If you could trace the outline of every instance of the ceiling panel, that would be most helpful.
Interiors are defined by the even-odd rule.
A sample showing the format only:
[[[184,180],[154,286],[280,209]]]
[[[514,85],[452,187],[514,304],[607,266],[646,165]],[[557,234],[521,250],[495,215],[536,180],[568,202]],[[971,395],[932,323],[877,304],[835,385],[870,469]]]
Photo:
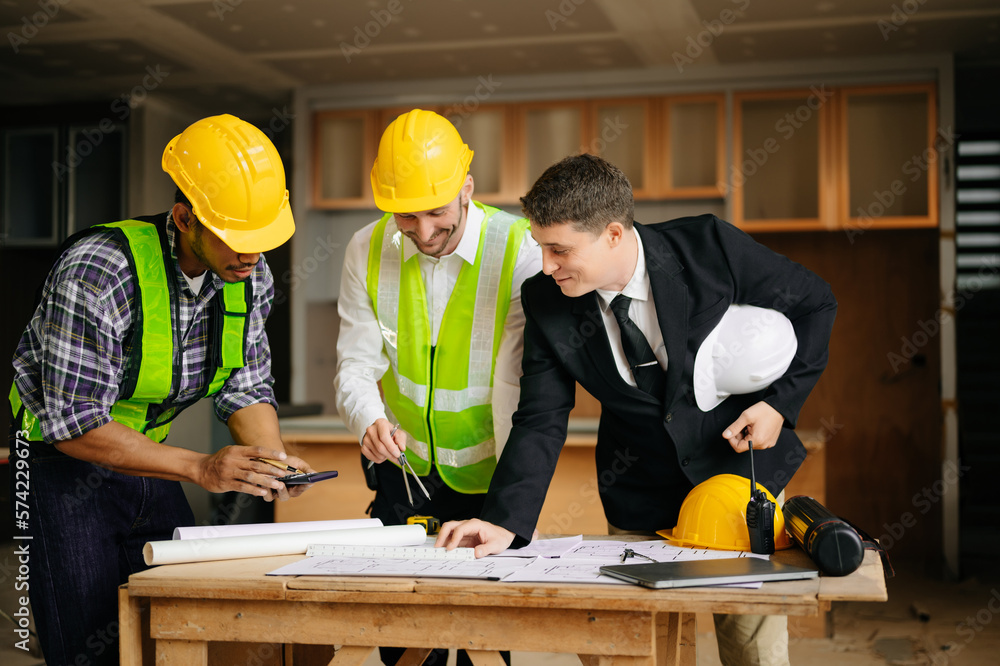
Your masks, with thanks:
[[[61,23],[82,20],[81,16],[75,11],[71,3],[66,2],[67,7],[57,1],[46,4],[41,3],[37,0],[0,0],[0,26],[7,26],[21,29],[12,31],[17,35],[29,39],[33,36],[32,27],[36,30],[43,29],[47,24]],[[9,30],[5,30],[3,34],[9,38]]]
[[[566,0],[575,9],[565,17],[559,12],[557,2],[550,5],[532,0],[442,0],[433,3],[416,0],[386,0],[379,2],[331,2],[327,0],[245,0],[237,6],[228,3],[180,2],[155,6],[156,10],[177,20],[215,40],[241,52],[269,52],[323,49],[340,51],[342,42],[350,47],[421,45],[429,43],[512,37],[544,36],[612,31],[613,27],[601,10],[591,2],[578,5]]]
[[[229,100],[256,99],[266,109],[300,85],[399,81],[417,79],[559,73],[671,66],[695,44],[698,48],[689,66],[828,58],[951,52],[962,58],[1000,58],[1000,4],[995,0],[907,0],[876,2],[869,0],[607,0],[153,0],[0,0],[0,33],[17,42],[0,51],[0,105],[112,99],[141,84],[151,68],[171,73],[158,83],[157,94],[202,100],[215,95]],[[892,23],[894,13],[912,8],[912,12]]]
[[[996,10],[998,6],[997,0],[900,0],[880,2],[869,0],[817,0],[785,2],[752,0],[689,0],[691,4],[702,20],[710,22],[721,18],[725,10],[740,11],[739,16],[730,22],[734,25],[740,23],[795,21],[827,21],[855,17],[873,24],[880,18],[891,20],[895,8],[901,12],[900,17],[918,16],[918,20],[926,20],[930,15],[945,12],[980,10]]]
[[[435,76],[447,77],[460,76],[501,77],[505,75],[544,72],[550,73],[638,67],[640,63],[632,50],[621,40],[599,40],[553,46],[539,45],[525,45],[512,48],[507,46],[485,46],[473,49],[374,54],[363,52],[349,63],[340,55],[273,60],[270,65],[310,84],[372,82],[411,79],[423,79]]]
[[[37,79],[40,83],[48,79],[81,78],[102,79],[122,77],[134,79],[135,84],[140,84],[151,68],[156,72],[167,72],[167,76],[159,76],[165,81],[170,74],[188,70],[176,61],[148,48],[140,42],[128,39],[94,41],[85,43],[68,42],[52,43],[33,43],[20,49],[16,55],[11,49],[0,49],[0,68],[17,73],[18,77]]]
[[[996,38],[998,21],[984,21],[977,19],[936,20],[933,25],[913,23],[901,26],[899,30],[885,29],[885,38],[879,27],[873,24],[867,25],[833,26],[814,31],[788,30],[766,30],[740,33],[725,32],[715,38],[712,46],[718,61],[724,63],[766,61],[782,59],[785,53],[794,52],[801,58],[856,57],[896,55],[910,53],[928,53],[954,50],[959,56],[1000,57],[1000,42]]]

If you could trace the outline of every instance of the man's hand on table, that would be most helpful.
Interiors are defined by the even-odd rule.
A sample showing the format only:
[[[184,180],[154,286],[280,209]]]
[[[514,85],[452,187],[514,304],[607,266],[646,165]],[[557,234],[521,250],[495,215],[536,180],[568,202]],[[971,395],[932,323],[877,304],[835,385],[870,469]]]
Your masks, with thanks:
[[[499,553],[507,549],[513,541],[515,536],[512,532],[491,523],[476,519],[446,522],[441,528],[434,547],[445,547],[448,551],[458,547],[474,547],[476,559]]]

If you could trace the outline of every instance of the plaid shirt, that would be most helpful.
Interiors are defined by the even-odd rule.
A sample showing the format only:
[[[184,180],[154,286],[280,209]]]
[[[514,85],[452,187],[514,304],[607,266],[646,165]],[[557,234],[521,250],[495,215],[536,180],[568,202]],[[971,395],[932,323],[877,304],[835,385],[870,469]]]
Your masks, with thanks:
[[[44,441],[51,443],[74,438],[112,421],[108,413],[119,396],[119,389],[131,350],[125,342],[135,316],[134,299],[136,280],[129,267],[125,251],[110,231],[94,233],[75,243],[61,256],[47,278],[39,304],[20,341],[13,360],[16,386],[27,409],[39,418]],[[181,375],[177,395],[172,397],[179,410],[197,402],[216,370],[209,355],[210,303],[224,283],[218,275],[209,272],[198,294],[193,294],[178,265],[175,248],[176,228],[166,213],[166,232],[170,246],[178,299],[171,303],[171,317],[180,320],[180,366],[173,369]],[[246,366],[234,371],[219,392],[213,396],[216,415],[225,422],[234,411],[253,404],[267,402],[277,406],[273,395],[269,348],[264,326],[273,298],[273,277],[262,256],[252,275],[254,299],[246,346]]]

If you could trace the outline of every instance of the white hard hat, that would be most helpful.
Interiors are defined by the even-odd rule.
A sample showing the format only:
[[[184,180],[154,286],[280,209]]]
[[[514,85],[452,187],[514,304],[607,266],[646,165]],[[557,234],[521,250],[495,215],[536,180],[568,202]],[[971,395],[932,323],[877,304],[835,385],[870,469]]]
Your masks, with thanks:
[[[730,305],[719,323],[709,334],[699,348],[695,358],[693,381],[696,403],[704,413],[711,410],[732,394],[748,394],[765,388],[788,370],[797,349],[797,341],[792,324],[783,314],[775,310],[746,305]]]

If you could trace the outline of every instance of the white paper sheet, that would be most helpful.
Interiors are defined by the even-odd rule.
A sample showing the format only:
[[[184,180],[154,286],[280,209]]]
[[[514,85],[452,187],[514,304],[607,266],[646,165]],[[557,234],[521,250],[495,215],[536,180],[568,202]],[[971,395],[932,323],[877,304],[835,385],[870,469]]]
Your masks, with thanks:
[[[501,580],[517,569],[526,565],[527,560],[512,558],[483,558],[475,560],[413,560],[382,558],[348,558],[309,557],[270,572],[267,575],[385,576],[460,578],[468,578],[492,580]]]
[[[561,557],[556,559],[539,557],[529,562],[523,567],[504,578],[502,582],[528,582],[616,584],[630,585],[631,583],[600,574],[599,567],[610,562],[598,562],[590,560],[572,560]]]
[[[582,542],[582,535],[563,537],[552,539],[536,539],[521,549],[508,549],[492,557],[519,557],[523,558],[544,557],[561,557]]]
[[[423,544],[426,538],[425,528],[420,525],[399,525],[335,530],[296,532],[277,534],[220,537],[205,539],[191,539],[147,542],[142,551],[147,565],[156,565],[294,554],[305,554],[309,544],[318,543],[329,544],[409,546]]]
[[[346,520],[310,521],[279,523],[262,523],[231,525],[219,525],[191,526],[174,528],[173,540],[210,538],[234,536],[241,536],[295,532],[320,531],[382,526],[382,522],[378,519],[350,519]]]
[[[561,556],[566,559],[600,560],[600,564],[621,564],[621,555],[626,547],[659,562],[664,562],[701,559],[702,560],[747,557],[754,557],[762,559],[769,559],[769,555],[762,555],[744,551],[730,551],[699,548],[679,547],[661,540],[639,542],[607,541],[587,540],[579,543]],[[633,557],[628,559],[625,563],[641,563],[649,560]]]
[[[542,582],[620,584],[632,584],[600,573],[599,566],[621,563],[621,555],[626,547],[660,562],[715,559],[739,557],[754,557],[768,559],[768,555],[758,555],[746,552],[741,552],[685,548],[678,547],[661,540],[640,542],[606,541],[582,541],[556,559],[537,559],[506,577],[503,582]],[[762,583],[736,583],[731,586],[755,589],[760,587]],[[628,559],[627,563],[642,563],[648,560],[633,557]]]

